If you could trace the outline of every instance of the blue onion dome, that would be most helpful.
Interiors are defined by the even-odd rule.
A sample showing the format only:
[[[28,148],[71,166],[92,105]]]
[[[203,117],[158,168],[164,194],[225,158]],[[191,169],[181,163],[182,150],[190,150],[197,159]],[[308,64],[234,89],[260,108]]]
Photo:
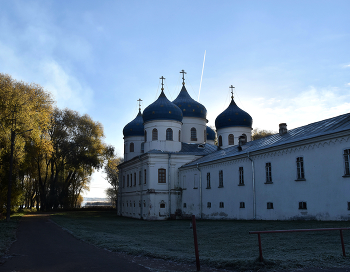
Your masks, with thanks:
[[[208,126],[206,126],[207,140],[211,140],[214,141],[215,139],[215,131],[211,128]]]
[[[123,132],[124,137],[133,136],[144,136],[144,131],[143,118],[141,112],[141,110],[139,110],[139,112],[135,119],[133,120],[124,127]]]
[[[162,91],[158,99],[153,103],[146,108],[143,112],[143,119],[144,123],[155,120],[173,120],[181,122],[183,118],[182,112],[180,108],[173,103],[168,100],[162,89]]]
[[[203,105],[191,98],[186,89],[184,85],[183,85],[181,90],[178,96],[177,97],[173,102],[175,104],[181,109],[184,117],[196,117],[204,119],[206,119],[207,111],[205,107]]]
[[[232,98],[231,102],[228,108],[224,111],[217,117],[215,121],[215,125],[217,130],[222,128],[231,127],[247,127],[251,128],[252,126],[252,118],[249,114],[238,107]]]

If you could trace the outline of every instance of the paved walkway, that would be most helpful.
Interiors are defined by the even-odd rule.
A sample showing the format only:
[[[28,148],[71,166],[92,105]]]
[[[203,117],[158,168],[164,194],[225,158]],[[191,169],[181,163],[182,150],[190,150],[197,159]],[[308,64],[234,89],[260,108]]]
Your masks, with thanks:
[[[27,216],[23,217],[17,232],[17,241],[13,243],[10,249],[9,256],[10,256],[4,264],[0,265],[0,271],[22,272],[25,271],[61,271],[84,271],[88,272],[99,271],[109,272],[110,271],[132,271],[149,272],[149,270],[115,254],[88,244],[75,238],[52,222],[50,221],[48,216],[39,214],[34,216]]]

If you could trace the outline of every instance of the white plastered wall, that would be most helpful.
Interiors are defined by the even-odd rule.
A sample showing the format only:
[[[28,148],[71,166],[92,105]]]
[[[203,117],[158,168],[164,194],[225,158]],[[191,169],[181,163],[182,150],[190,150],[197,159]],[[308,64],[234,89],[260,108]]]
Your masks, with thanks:
[[[234,145],[238,145],[239,143],[239,136],[243,135],[241,134],[246,134],[247,136],[247,142],[251,141],[251,130],[253,129],[246,127],[228,127],[226,128],[222,128],[217,130],[217,134],[218,140],[221,135],[222,137],[222,144],[221,148],[226,148],[231,146],[233,145],[229,145],[228,138],[229,134],[233,134],[234,136]]]

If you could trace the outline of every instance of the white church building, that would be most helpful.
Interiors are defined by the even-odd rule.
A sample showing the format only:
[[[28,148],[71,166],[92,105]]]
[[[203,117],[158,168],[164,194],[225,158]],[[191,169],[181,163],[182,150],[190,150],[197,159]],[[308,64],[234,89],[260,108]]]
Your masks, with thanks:
[[[329,220],[350,220],[350,214],[350,113],[313,123],[289,130],[285,123],[279,124],[279,133],[251,142],[252,117],[236,105],[232,94],[230,106],[216,118],[215,122],[218,146],[214,144],[216,135],[214,131],[207,126],[206,108],[191,98],[185,87],[185,81],[183,75],[183,86],[177,98],[172,102],[167,99],[163,91],[163,76],[161,93],[158,99],[141,113],[141,108],[135,119],[124,127],[124,162],[119,165],[120,180],[118,202],[118,213],[123,216],[151,220],[162,220],[170,218],[185,218],[194,215],[198,218],[207,219],[288,220],[306,219]]]

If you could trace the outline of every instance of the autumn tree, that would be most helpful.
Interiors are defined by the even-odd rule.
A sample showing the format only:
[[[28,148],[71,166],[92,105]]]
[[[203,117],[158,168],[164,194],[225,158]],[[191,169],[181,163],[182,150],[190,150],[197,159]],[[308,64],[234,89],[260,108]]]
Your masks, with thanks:
[[[118,165],[123,162],[123,158],[117,157],[111,157],[107,162],[104,168],[104,172],[106,173],[106,179],[111,186],[111,187],[107,188],[106,190],[106,194],[109,199],[115,203],[113,206],[117,207],[117,200],[119,185],[119,174]]]
[[[253,128],[252,135],[252,141],[266,137],[272,135],[276,134],[278,132],[276,132],[269,130],[261,130],[257,128],[255,128],[254,130]]]
[[[46,128],[49,123],[50,117],[52,110],[52,101],[50,93],[44,91],[41,86],[33,83],[29,84],[12,79],[9,75],[0,74],[0,171],[0,211],[4,206],[4,200],[11,199],[11,206],[17,206],[20,198],[22,194],[21,189],[22,187],[19,180],[20,169],[25,157],[25,144],[29,141],[34,141],[41,135],[41,131]],[[8,215],[11,207],[7,204]],[[5,192],[12,192],[9,195]],[[30,134],[25,132],[30,130]],[[9,176],[12,171],[12,177]],[[13,182],[8,182],[10,180]]]

